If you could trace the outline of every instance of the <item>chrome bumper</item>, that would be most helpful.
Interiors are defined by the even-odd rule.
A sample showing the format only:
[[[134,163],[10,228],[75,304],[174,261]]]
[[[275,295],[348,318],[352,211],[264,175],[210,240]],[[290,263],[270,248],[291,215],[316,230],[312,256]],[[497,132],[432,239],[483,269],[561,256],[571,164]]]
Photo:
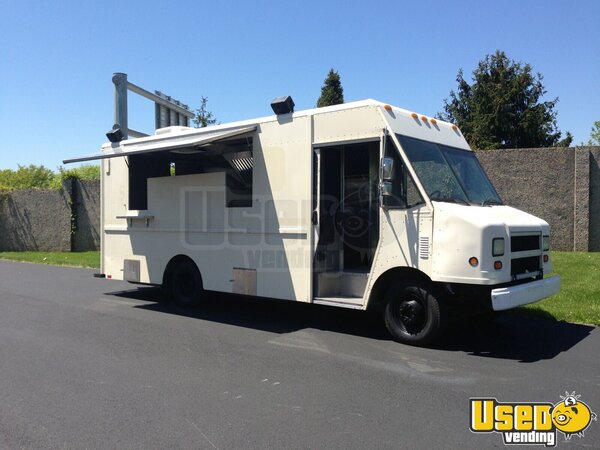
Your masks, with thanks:
[[[552,295],[556,293],[560,290],[560,275],[548,278],[510,287],[494,289],[491,292],[492,309],[496,311],[504,310],[535,302]]]

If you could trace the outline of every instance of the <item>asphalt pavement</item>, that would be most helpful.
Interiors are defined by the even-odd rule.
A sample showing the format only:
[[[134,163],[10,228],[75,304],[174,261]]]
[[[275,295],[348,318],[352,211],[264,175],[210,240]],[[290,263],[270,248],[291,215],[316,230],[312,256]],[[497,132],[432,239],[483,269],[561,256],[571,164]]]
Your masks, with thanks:
[[[471,320],[453,325],[437,348],[414,348],[395,343],[388,336],[379,317],[362,312],[288,302],[212,294],[202,307],[183,308],[161,299],[158,289],[93,278],[93,271],[0,261],[0,448],[203,449],[258,448],[262,449],[305,448],[345,449],[396,448],[499,448],[504,446],[500,434],[475,434],[469,431],[469,398],[493,397],[506,402],[558,402],[565,391],[576,391],[595,413],[600,411],[600,333],[596,327],[509,315],[490,325]],[[600,447],[600,424],[594,421],[582,437],[574,436],[567,442],[559,432],[556,447]]]

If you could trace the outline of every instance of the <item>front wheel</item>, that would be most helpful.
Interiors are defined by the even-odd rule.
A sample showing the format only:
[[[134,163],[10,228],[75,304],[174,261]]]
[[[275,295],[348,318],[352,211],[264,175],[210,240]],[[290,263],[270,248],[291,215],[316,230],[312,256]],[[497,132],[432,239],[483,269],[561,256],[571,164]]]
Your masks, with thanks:
[[[442,325],[440,303],[431,291],[431,289],[426,283],[418,281],[401,281],[393,284],[387,291],[385,295],[385,307],[384,318],[387,329],[395,340],[402,343],[418,346],[422,346],[432,343],[440,334]]]

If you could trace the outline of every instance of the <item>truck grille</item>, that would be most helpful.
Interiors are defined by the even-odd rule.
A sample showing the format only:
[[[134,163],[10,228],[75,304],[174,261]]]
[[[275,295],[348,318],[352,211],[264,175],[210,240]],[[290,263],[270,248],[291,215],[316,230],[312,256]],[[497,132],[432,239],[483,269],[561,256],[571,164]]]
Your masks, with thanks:
[[[510,239],[511,247],[511,275],[514,280],[518,280],[533,277],[537,277],[543,274],[541,259],[542,254],[541,247],[541,233],[520,233],[512,235]]]
[[[532,256],[534,257],[529,257],[513,259],[511,261],[511,274],[512,276],[531,273],[533,275],[537,275],[540,269],[540,256]]]
[[[518,236],[511,236],[511,252],[518,252],[534,250],[540,250],[540,235],[520,235]]]

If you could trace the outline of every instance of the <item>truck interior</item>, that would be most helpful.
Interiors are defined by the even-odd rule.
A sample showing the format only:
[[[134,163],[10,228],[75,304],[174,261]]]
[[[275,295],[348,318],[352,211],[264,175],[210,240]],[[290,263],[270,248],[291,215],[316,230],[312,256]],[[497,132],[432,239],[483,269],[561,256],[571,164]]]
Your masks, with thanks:
[[[316,299],[345,299],[350,301],[362,299],[379,237],[379,204],[378,194],[380,141],[362,143],[321,147],[314,150],[313,222],[318,229],[317,234],[318,238],[314,258],[314,281],[313,294]]]
[[[253,156],[252,151],[252,136],[223,141],[212,142],[200,147],[189,147],[128,156],[129,184],[129,195],[128,210],[146,210],[148,202],[147,193],[147,178],[187,175],[212,172],[226,172],[226,207],[252,207]]]

